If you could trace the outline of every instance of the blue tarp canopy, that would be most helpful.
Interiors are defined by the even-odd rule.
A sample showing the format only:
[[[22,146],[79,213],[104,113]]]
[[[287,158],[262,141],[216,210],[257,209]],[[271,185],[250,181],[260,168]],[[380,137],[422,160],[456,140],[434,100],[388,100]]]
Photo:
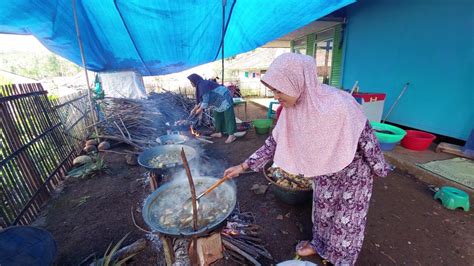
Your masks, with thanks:
[[[77,0],[76,7],[79,28],[88,69],[99,72],[106,71],[135,70],[144,75],[159,75],[181,71],[220,58],[222,31],[222,0]],[[225,28],[224,56],[228,57],[254,49],[282,36],[355,1],[356,0],[228,0],[225,6]],[[51,51],[81,66],[82,64],[74,21],[73,0],[2,0],[0,7],[0,33],[29,34],[33,35]]]

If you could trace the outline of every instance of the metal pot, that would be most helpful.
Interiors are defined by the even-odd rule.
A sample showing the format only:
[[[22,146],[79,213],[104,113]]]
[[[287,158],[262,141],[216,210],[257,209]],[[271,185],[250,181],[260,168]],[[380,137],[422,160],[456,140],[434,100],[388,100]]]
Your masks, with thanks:
[[[179,134],[179,132],[171,132],[170,134],[161,136],[156,139],[156,140],[160,145],[164,145],[183,144],[190,139],[186,136]]]
[[[281,201],[288,204],[293,205],[299,205],[303,203],[307,202],[312,199],[312,195],[313,193],[312,189],[297,189],[284,187],[277,184],[267,173],[267,169],[270,168],[273,162],[269,162],[264,166],[263,174],[270,184],[269,188],[276,197]]]
[[[164,154],[172,152],[176,152],[180,153],[183,148],[187,156],[188,162],[197,157],[197,151],[193,148],[189,146],[185,145],[164,145],[162,146],[157,146],[143,151],[138,157],[138,164],[142,166],[151,171],[156,170],[161,170],[175,167],[183,164],[181,158],[175,162],[164,164],[163,167],[157,167],[150,165],[150,161],[155,157]]]
[[[158,188],[158,189],[148,196],[142,209],[142,213],[144,220],[151,229],[162,234],[175,237],[183,237],[202,236],[207,234],[223,225],[235,207],[237,198],[235,185],[231,182],[226,182],[220,185],[216,190],[225,190],[227,197],[218,199],[228,201],[230,206],[227,212],[215,220],[211,222],[206,226],[196,231],[178,229],[163,227],[158,222],[161,216],[158,209],[158,216],[153,214],[153,210],[157,211],[156,204],[162,200],[174,200],[169,194],[168,189],[184,189],[189,191],[189,184],[187,179],[183,178],[165,184]],[[212,185],[218,179],[211,177],[197,177],[193,178],[195,184],[198,182],[203,181]],[[183,203],[177,202],[175,204],[181,204]]]

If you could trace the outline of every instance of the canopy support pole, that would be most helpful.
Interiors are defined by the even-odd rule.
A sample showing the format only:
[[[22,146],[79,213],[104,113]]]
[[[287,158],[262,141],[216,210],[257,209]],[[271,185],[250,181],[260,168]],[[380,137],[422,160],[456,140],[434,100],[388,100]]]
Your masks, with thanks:
[[[98,135],[99,136],[96,124],[96,112],[93,104],[91,92],[91,88],[89,86],[89,80],[86,65],[85,55],[84,52],[81,38],[80,33],[78,22],[76,6],[76,0],[72,0],[72,6],[74,18],[75,28],[79,47],[83,66],[85,74],[87,92],[89,100],[90,109],[92,116],[92,124],[95,125],[94,128],[97,140],[98,138],[99,140]]]
[[[224,85],[224,47],[225,29],[225,14],[226,0],[222,0],[222,30],[221,53],[222,75],[221,73],[221,85]]]

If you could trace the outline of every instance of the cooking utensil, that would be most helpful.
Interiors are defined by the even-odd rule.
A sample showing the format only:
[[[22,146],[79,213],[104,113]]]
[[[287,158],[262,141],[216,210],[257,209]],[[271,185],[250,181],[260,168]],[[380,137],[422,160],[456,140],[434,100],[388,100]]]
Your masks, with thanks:
[[[230,178],[227,176],[225,176],[222,178],[208,189],[202,193],[198,196],[197,195],[196,200],[198,200],[205,195],[209,194],[212,191],[228,179]]]
[[[267,169],[271,167],[274,162],[270,161],[264,166],[263,174],[269,183],[269,188],[272,193],[281,201],[288,204],[293,205],[298,205],[310,201],[313,193],[312,188],[306,189],[300,189],[285,187],[279,185],[274,181],[272,177],[267,174]]]
[[[197,157],[197,151],[193,148],[189,146],[185,145],[163,145],[161,146],[157,146],[143,151],[138,157],[138,163],[142,166],[148,170],[157,170],[171,168],[175,167],[182,164],[182,160],[179,156],[175,162],[163,164],[163,167],[157,167],[150,164],[150,161],[154,158],[160,155],[164,155],[164,154],[173,152],[174,153],[180,154],[182,148],[184,149],[189,161]]]
[[[170,133],[171,134],[161,136],[156,139],[157,142],[162,145],[179,144],[183,144],[190,139],[186,136],[180,134],[179,132],[174,131]]]
[[[197,205],[198,210],[199,208],[199,203],[198,203],[200,198],[208,194],[224,182],[229,179],[228,176],[224,176],[224,177],[220,179],[220,180],[215,183],[205,191],[196,197]],[[190,199],[187,199],[183,205],[183,206],[189,203],[192,199],[192,197],[188,198]]]
[[[142,213],[145,223],[154,231],[166,235],[176,237],[182,237],[203,236],[224,224],[229,216],[231,214],[235,207],[237,199],[235,185],[231,182],[226,182],[218,187],[218,189],[223,191],[227,197],[219,198],[220,202],[228,204],[230,206],[226,212],[222,216],[216,217],[214,221],[194,232],[192,228],[184,229],[180,229],[164,227],[159,223],[159,219],[163,216],[166,216],[163,210],[156,208],[158,202],[165,200],[175,201],[176,199],[170,196],[169,189],[185,190],[189,191],[188,179],[182,178],[164,184],[151,194],[147,198],[143,207]],[[200,182],[213,183],[216,178],[205,176],[201,177],[193,177],[193,179],[196,184]],[[186,151],[186,155],[189,156],[189,155]]]

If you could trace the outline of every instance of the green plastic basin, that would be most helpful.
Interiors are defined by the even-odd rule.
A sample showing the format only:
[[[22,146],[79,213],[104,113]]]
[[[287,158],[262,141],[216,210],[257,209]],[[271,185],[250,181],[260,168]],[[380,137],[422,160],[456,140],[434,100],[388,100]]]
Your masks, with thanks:
[[[271,119],[257,119],[252,121],[255,128],[257,134],[268,134],[269,131],[273,123],[273,120]]]
[[[376,122],[371,122],[371,125],[375,131],[375,134],[380,143],[395,143],[401,141],[406,134],[406,131],[402,129],[395,126],[390,125]]]

